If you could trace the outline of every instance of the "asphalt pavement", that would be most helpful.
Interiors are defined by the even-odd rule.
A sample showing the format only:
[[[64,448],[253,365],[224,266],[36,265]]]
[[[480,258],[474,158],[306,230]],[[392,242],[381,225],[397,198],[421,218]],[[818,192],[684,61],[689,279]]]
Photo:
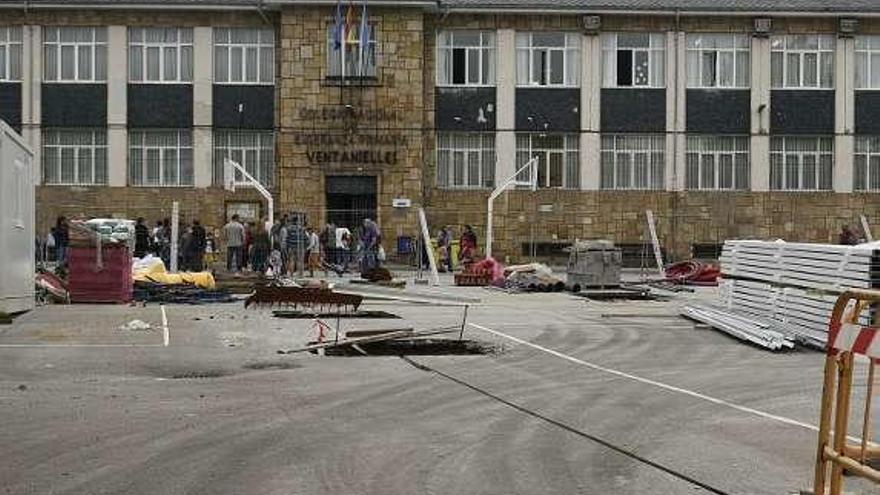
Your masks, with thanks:
[[[140,307],[104,305],[43,306],[0,330],[0,493],[19,494],[640,494],[788,494],[811,488],[823,361],[822,353],[802,350],[776,355],[675,316],[686,299],[711,297],[711,288],[663,302],[590,302],[562,293],[511,295],[474,288],[414,286],[406,293],[463,296],[482,300],[469,306],[464,338],[484,344],[489,352],[482,355],[323,357],[307,353],[280,355],[276,351],[303,345],[316,337],[309,320],[277,319],[266,309],[244,310],[241,303],[197,306],[166,306],[168,346],[159,305]],[[380,309],[401,315],[400,320],[341,320],[342,330],[411,327],[427,329],[461,323],[463,308],[369,300],[362,309]],[[875,487],[851,481],[846,488],[854,494],[880,493]],[[150,324],[150,329],[119,328],[136,318]],[[863,404],[864,380],[856,393],[855,408]]]

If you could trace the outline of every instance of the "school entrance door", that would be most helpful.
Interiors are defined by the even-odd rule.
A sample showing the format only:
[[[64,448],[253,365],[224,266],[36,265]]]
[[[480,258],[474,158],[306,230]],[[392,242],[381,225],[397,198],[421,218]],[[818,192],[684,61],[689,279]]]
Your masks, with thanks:
[[[327,221],[332,223],[339,227],[348,227],[353,233],[355,228],[361,225],[364,218],[370,218],[376,221],[377,197],[377,176],[326,176],[325,187],[327,214]]]

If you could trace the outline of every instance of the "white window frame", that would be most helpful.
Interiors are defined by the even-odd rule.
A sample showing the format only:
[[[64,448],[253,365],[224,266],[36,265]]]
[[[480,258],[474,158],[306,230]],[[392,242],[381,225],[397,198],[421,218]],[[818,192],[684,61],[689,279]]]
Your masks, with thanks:
[[[853,189],[856,191],[877,193],[880,192],[880,136],[871,135],[873,136],[855,135],[853,182]]]
[[[600,153],[600,190],[665,190],[666,146],[665,136],[661,134],[603,134],[601,138]],[[637,161],[645,160],[643,165],[636,165]],[[639,168],[643,168],[643,173],[639,174]]]
[[[23,51],[23,31],[22,26],[0,26],[0,81],[5,82],[20,82],[22,79]]]
[[[494,133],[459,133],[439,132],[437,136],[437,184],[439,188],[454,189],[482,189],[494,187],[496,162]]]
[[[855,37],[855,89],[860,90],[880,90],[880,35],[860,35]],[[876,71],[876,75],[872,73]]]
[[[836,36],[828,34],[806,34],[802,35],[781,35],[771,37],[771,89],[817,89],[821,90],[834,89],[835,85],[835,56]],[[804,61],[808,55],[815,55],[816,59],[815,77],[816,85],[807,85],[805,76],[810,72],[805,69]],[[822,79],[822,60],[831,59],[831,68],[828,82]],[[817,48],[801,48],[796,46],[798,42],[815,38]],[[797,83],[789,83],[789,75],[796,69],[792,67],[791,57],[796,57],[798,61],[796,70]],[[778,60],[781,56],[781,67],[773,60]],[[777,72],[782,69],[781,75]]]
[[[129,131],[128,141],[129,185],[136,187],[190,187],[194,185],[194,164],[192,136],[192,131],[188,129],[133,129]],[[150,158],[152,154],[156,154],[158,159],[158,167],[156,181],[149,181]],[[135,174],[135,168],[139,166],[139,174]]]
[[[242,85],[275,85],[275,79],[276,52],[275,45],[275,33],[272,28],[252,27],[215,27],[213,31],[214,41],[213,51],[214,61],[214,84]],[[248,62],[253,60],[256,78],[248,78]],[[249,34],[251,39],[257,41],[232,41],[237,37],[244,37]],[[238,64],[235,63],[235,52],[240,52],[241,58]],[[238,66],[239,74],[235,78],[232,68]],[[264,75],[264,67],[269,73]]]
[[[490,87],[496,85],[496,78],[495,57],[496,39],[494,31],[478,31],[450,30],[437,33],[437,60],[436,85],[443,87]],[[454,82],[454,58],[456,50],[463,50],[465,59],[464,68],[465,72],[464,82],[460,83]],[[474,35],[479,36],[479,41],[476,45],[457,41],[455,36]],[[476,82],[472,82],[471,61],[475,56],[476,60]]]
[[[685,190],[712,190],[719,191],[748,190],[750,181],[749,158],[749,136],[735,135],[689,135],[686,139]]]
[[[107,184],[108,176],[107,135],[106,129],[82,128],[50,128],[42,130],[42,168],[43,184],[50,185],[81,185],[86,186]],[[62,173],[65,153],[73,159],[73,180],[62,180]],[[78,143],[61,143],[63,134],[74,135],[78,133],[86,139]],[[89,168],[89,173],[85,174],[80,173],[82,159],[88,160],[85,165]],[[50,167],[55,168],[55,180],[50,180],[50,175],[46,172]],[[81,180],[81,175],[88,175],[88,180]],[[99,172],[99,167],[103,167],[103,178]]]
[[[580,58],[582,35],[577,33],[559,31],[561,32],[516,32],[517,87],[579,87],[580,75]],[[562,56],[562,82],[552,82],[551,77],[554,72],[552,62],[554,53]],[[534,70],[537,56],[541,56],[543,54],[547,61],[546,66],[541,75],[543,81],[534,79]],[[543,44],[534,38],[549,35],[563,36],[563,45]]]
[[[265,187],[271,188],[274,183],[276,170],[275,155],[275,136],[273,130],[253,130],[215,129],[213,138],[214,176],[214,185],[224,185],[224,172],[223,159],[227,157],[240,164],[256,179]],[[236,187],[252,187],[254,186],[237,171],[234,181]],[[246,144],[240,144],[246,140],[251,140]]]
[[[688,33],[686,39],[687,88],[705,88],[746,89],[750,88],[750,38],[747,34],[709,33]],[[706,55],[712,55],[711,67],[714,80],[708,84],[704,77],[707,62]],[[723,59],[727,57],[732,61],[728,76]],[[726,45],[722,47],[716,47],[720,44]]]
[[[602,88],[635,88],[639,89],[654,88],[666,88],[666,34],[654,32],[611,32],[602,34]],[[620,51],[633,51],[631,58],[631,84],[618,84],[618,55]],[[636,84],[635,74],[636,70],[636,57],[638,53],[645,54],[647,61],[648,73],[645,84]],[[621,46],[621,37],[631,37],[629,36],[642,35],[648,36],[648,47]]]
[[[94,83],[107,82],[107,28],[90,26],[45,26],[43,34],[43,81],[57,83]],[[73,62],[73,77],[65,76],[63,71],[68,50],[72,50]],[[88,70],[89,74],[82,74],[81,59],[85,55],[89,57]],[[50,67],[54,68],[54,76],[49,73]],[[81,34],[87,39],[75,39]]]
[[[790,191],[794,192],[811,191],[833,191],[834,159],[833,136],[787,136],[771,136],[770,167],[770,189],[774,191]],[[822,178],[823,158],[827,158],[828,166],[826,187],[821,186]],[[811,174],[805,172],[807,158],[811,158],[815,168]],[[814,140],[813,150],[805,150],[799,149],[798,143],[809,143]],[[807,175],[812,175],[812,179],[809,183],[804,180]],[[792,178],[791,170],[796,170],[798,177]],[[823,149],[823,144],[827,145],[827,149]],[[814,180],[814,187],[809,186]]]
[[[549,189],[578,189],[580,185],[580,168],[579,135],[574,133],[555,134],[533,133],[516,133],[516,169],[524,167],[533,158],[538,158],[538,168],[537,172],[538,188]],[[551,167],[553,159],[558,159],[561,166],[561,185],[550,185],[551,173]],[[562,147],[547,147],[540,141],[554,137],[562,138]],[[527,182],[530,169],[523,171],[522,182]]]
[[[128,80],[133,83],[170,84],[191,83],[193,79],[193,28],[131,27],[128,30],[129,54],[128,61],[129,65]],[[159,68],[158,77],[152,77],[149,73],[149,55],[152,51],[157,53]],[[173,75],[168,74],[169,62],[174,71]],[[160,41],[155,38],[165,38]],[[135,63],[138,58],[140,63]],[[173,37],[171,41],[166,40]],[[139,52],[139,56],[134,55]]]
[[[334,37],[335,23],[329,23],[327,27],[327,43],[326,78],[333,80],[351,80],[374,79],[378,75],[377,34],[378,28],[376,23],[368,22],[368,31],[369,35],[368,46],[363,52],[367,61],[364,67],[359,66],[361,54],[360,23],[356,23],[354,27],[356,36],[354,42],[348,42],[344,28],[342,33],[343,40],[340,48],[336,50]],[[356,57],[357,61],[352,61],[357,68],[347,69],[352,56]]]

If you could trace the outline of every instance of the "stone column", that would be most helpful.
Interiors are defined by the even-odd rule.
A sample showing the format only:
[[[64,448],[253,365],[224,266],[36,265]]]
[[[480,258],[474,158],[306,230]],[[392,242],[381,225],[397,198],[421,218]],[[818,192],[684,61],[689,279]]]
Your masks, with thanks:
[[[194,182],[196,187],[207,187],[212,184],[213,154],[212,111],[213,55],[212,27],[195,27],[194,31],[193,118],[193,130]]]
[[[837,38],[835,58],[835,127],[833,188],[835,192],[844,193],[853,191],[854,171],[853,167],[855,118],[854,114],[855,56],[854,38]]]
[[[769,38],[753,37],[751,52],[751,104],[750,117],[751,125],[750,154],[750,183],[752,191],[768,191],[770,186],[770,118],[771,54]]]
[[[107,59],[108,64],[107,79],[107,146],[108,185],[114,187],[123,187],[127,185],[127,78],[128,74],[127,65],[127,30],[125,26],[108,26]]]
[[[586,190],[598,190],[600,186],[600,111],[602,71],[602,52],[601,37],[597,35],[583,35],[581,58],[581,70],[580,112],[581,122],[580,153],[580,167],[581,189]]]
[[[496,174],[496,185],[500,183],[512,175],[516,170],[515,108],[516,74],[515,30],[511,29],[500,29],[497,33],[497,60],[498,64],[497,71],[498,78],[496,90],[496,127],[497,131],[496,144],[496,155],[497,159]]]
[[[42,180],[41,147],[41,100],[42,66],[43,53],[42,48],[42,34],[40,26],[29,25],[23,26],[22,81],[22,135],[26,143],[31,147],[34,154],[34,167],[36,183],[40,184]]]
[[[684,190],[685,178],[685,133],[686,109],[685,32],[667,32],[666,59],[666,153],[666,190]]]

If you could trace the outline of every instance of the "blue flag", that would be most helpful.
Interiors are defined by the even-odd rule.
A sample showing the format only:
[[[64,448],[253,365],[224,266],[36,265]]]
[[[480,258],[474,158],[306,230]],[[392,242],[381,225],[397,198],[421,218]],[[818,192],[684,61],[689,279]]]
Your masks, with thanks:
[[[334,19],[334,27],[332,32],[333,40],[333,50],[340,50],[342,46],[344,25],[342,10],[342,4],[341,0],[338,0],[337,7]]]
[[[369,54],[369,42],[370,38],[369,33],[369,25],[367,19],[367,0],[363,0],[363,5],[359,38],[360,40],[360,59],[359,68],[360,76],[364,76],[366,71],[368,62],[366,58]]]

